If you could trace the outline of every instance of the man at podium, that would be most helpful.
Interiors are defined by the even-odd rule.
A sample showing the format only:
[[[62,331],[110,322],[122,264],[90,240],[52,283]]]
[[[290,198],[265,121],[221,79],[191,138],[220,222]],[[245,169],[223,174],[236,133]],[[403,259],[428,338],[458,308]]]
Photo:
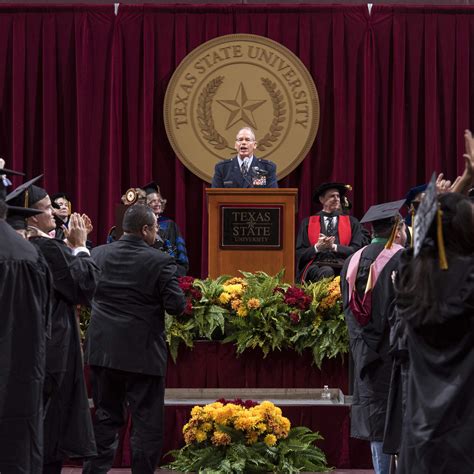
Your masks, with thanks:
[[[212,188],[274,188],[278,187],[276,175],[276,166],[273,162],[255,157],[253,153],[257,145],[255,135],[252,129],[248,127],[244,127],[237,133],[235,147],[237,151],[237,156],[231,159],[225,160],[216,164],[212,184]]]

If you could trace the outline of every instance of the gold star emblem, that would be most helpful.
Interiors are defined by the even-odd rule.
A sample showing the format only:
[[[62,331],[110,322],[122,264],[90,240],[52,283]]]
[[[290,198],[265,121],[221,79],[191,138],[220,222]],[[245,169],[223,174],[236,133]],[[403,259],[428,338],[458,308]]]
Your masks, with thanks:
[[[217,100],[217,102],[230,112],[226,126],[227,130],[241,120],[246,124],[257,130],[257,126],[253,114],[255,110],[266,102],[266,100],[250,100],[241,81],[234,100]]]

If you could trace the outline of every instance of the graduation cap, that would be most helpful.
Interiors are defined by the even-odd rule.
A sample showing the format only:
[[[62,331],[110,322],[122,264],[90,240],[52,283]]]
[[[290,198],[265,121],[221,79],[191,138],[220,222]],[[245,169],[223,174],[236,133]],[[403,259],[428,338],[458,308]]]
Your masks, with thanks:
[[[314,192],[312,198],[314,202],[319,202],[319,197],[323,194],[330,189],[337,189],[341,197],[345,195],[347,192],[352,190],[352,187],[343,183],[335,182],[328,182],[320,185]]]
[[[448,264],[445,250],[442,225],[442,212],[439,204],[436,187],[436,173],[433,173],[417,212],[413,230],[414,238],[414,258],[419,254],[425,239],[435,218],[437,219],[436,228],[437,243],[439,258],[439,267],[444,270],[448,269]]]
[[[405,206],[410,207],[414,200],[417,196],[425,191],[428,185],[426,184],[422,184],[424,185],[419,185],[412,188],[407,192],[405,199]]]
[[[399,224],[402,218],[399,212],[400,208],[404,205],[405,199],[395,201],[371,206],[361,220],[360,223],[371,223],[375,231],[379,231],[387,229],[391,227],[393,229],[385,247],[387,248],[391,248]]]
[[[4,158],[0,158],[0,199],[5,201],[6,195],[6,188],[12,184],[8,177],[14,175],[24,176],[24,173],[19,172],[9,169],[4,168],[5,162]]]
[[[142,187],[142,189],[146,192],[147,196],[149,194],[156,193],[161,195],[160,189],[159,185],[155,182],[150,182]]]
[[[14,206],[8,206],[6,222],[14,229],[17,230],[23,230],[27,228],[27,218],[36,215],[43,213],[43,211],[35,209],[18,207]]]
[[[34,185],[34,183],[40,179],[44,175],[39,175],[31,180],[27,181],[16,188],[16,189],[6,196],[6,200],[9,205],[23,208],[27,208],[39,201],[47,196],[47,193],[44,189]]]

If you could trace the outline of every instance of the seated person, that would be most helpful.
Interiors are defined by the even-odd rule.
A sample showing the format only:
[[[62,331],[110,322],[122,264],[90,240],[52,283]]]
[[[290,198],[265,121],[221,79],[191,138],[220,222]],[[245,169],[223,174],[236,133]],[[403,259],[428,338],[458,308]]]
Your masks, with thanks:
[[[235,148],[237,151],[237,156],[231,159],[224,160],[216,164],[212,185],[213,188],[251,188],[255,187],[266,188],[274,188],[278,187],[276,175],[276,166],[273,162],[255,157],[253,153],[257,146],[254,132],[251,128],[246,127],[239,130],[236,137]]]
[[[157,241],[155,247],[168,253],[175,258],[177,267],[177,276],[183,276],[187,274],[189,267],[189,263],[186,250],[185,241],[181,235],[178,225],[173,220],[166,216],[162,215],[167,201],[161,195],[160,189],[157,183],[153,182],[148,184],[143,188],[146,193],[146,201],[148,206],[151,207],[157,219],[158,227]]]
[[[71,201],[67,195],[63,192],[59,192],[51,195],[51,202],[53,209],[53,213],[56,224],[55,233],[54,237],[61,240],[65,239],[64,227],[68,228],[68,224],[71,213]]]
[[[302,282],[307,281],[316,281],[339,274],[345,259],[364,245],[364,237],[361,225],[357,219],[341,212],[341,197],[345,197],[348,188],[345,184],[332,182],[320,185],[313,194],[313,202],[320,202],[323,206],[323,210],[313,216],[304,219],[301,223],[297,238],[296,250],[297,264],[297,280]]]

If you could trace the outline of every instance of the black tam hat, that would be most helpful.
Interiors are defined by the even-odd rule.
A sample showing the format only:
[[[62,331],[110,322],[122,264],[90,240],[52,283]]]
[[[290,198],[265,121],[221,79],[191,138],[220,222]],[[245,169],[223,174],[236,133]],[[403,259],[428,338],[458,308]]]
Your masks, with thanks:
[[[147,196],[149,194],[156,193],[161,195],[160,188],[157,182],[150,182],[142,187],[142,189],[146,192]]]
[[[323,194],[330,189],[337,189],[342,198],[347,192],[352,190],[352,187],[343,183],[337,182],[327,182],[329,183],[324,183],[319,186],[314,192],[312,198],[314,202],[319,203],[319,197]]]

